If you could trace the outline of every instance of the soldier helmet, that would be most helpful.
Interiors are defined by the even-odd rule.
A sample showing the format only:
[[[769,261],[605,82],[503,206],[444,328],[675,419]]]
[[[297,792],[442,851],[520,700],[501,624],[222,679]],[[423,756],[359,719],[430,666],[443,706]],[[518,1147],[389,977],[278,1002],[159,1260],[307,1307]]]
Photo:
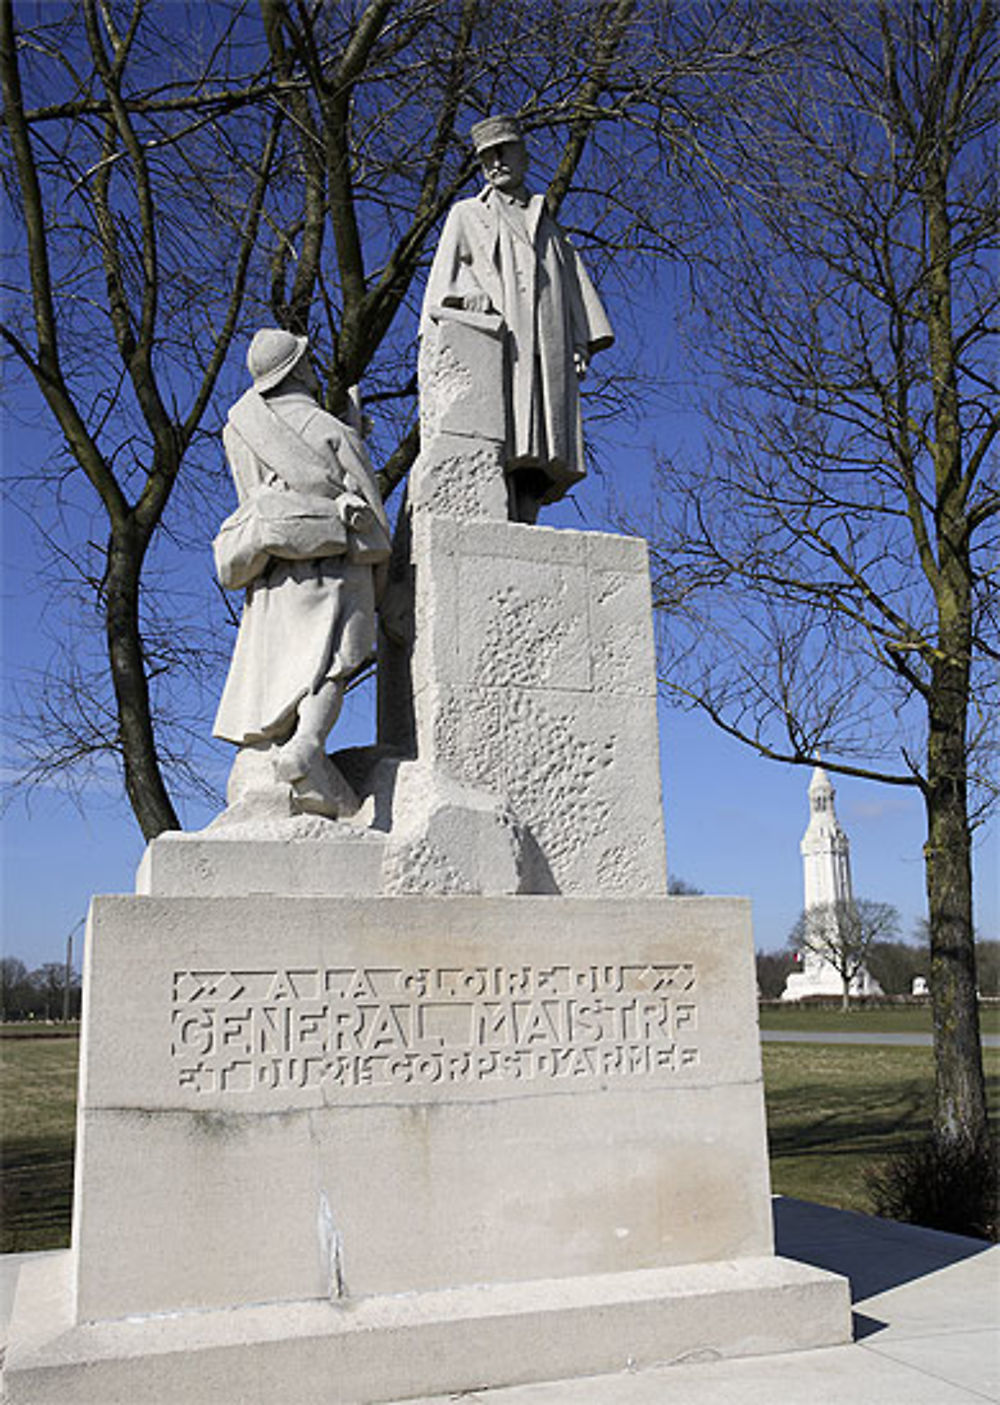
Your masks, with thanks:
[[[477,156],[488,148],[509,142],[524,143],[524,138],[521,128],[516,118],[510,115],[503,114],[490,116],[473,125],[470,131],[470,136]]]
[[[255,333],[247,353],[247,365],[254,382],[255,389],[261,393],[273,388],[288,376],[304,355],[308,346],[308,337],[298,336],[284,329],[262,328]]]

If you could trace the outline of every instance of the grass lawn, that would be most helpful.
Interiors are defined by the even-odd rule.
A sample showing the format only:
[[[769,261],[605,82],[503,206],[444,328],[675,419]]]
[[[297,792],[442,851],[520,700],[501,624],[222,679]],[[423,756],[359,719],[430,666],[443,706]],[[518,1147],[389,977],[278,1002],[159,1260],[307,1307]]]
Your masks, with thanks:
[[[887,1006],[876,1008],[853,1008],[847,1012],[834,1008],[795,1005],[777,1006],[768,1004],[760,1006],[760,1028],[769,1031],[799,1031],[832,1032],[846,1031],[890,1033],[930,1033],[932,1029],[930,1006]],[[1000,1034],[1000,1005],[980,1006],[980,1024],[982,1034]]]
[[[80,1026],[78,1021],[47,1023],[43,1021],[24,1021],[15,1023],[0,1023],[0,1040],[36,1039],[40,1038],[51,1039],[79,1038]]]
[[[786,1044],[762,1045],[773,1191],[837,1207],[871,1213],[871,1206],[863,1178],[864,1169],[918,1134],[929,1130],[933,1096],[933,1050],[929,1047]],[[989,1105],[994,1124],[1000,1114],[1000,1050],[984,1050]]]
[[[0,1042],[0,1171],[3,1193],[0,1221],[0,1252],[16,1252],[61,1247],[69,1243],[72,1194],[76,1075],[79,1041],[74,1028],[71,1038],[55,1029],[46,1036],[26,1037],[30,1026],[6,1026]],[[12,1028],[20,1031],[15,1037],[5,1037]]]
[[[929,1126],[933,1081],[932,1049],[919,1047],[767,1044],[762,1049],[774,1191],[842,1208],[871,1211],[863,1180],[863,1169]],[[53,1031],[46,1037],[4,1037],[0,1037],[0,1157],[4,1194],[0,1236],[0,1253],[63,1247],[69,1243],[78,1039]],[[1000,1110],[1000,1050],[984,1051],[991,1108],[995,1118]]]

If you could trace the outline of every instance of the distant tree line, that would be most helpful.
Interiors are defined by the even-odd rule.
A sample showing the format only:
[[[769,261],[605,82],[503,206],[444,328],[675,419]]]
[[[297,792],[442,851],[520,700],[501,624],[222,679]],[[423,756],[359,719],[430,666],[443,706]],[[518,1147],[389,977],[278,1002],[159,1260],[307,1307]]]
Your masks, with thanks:
[[[930,978],[930,958],[927,944],[893,940],[873,942],[865,957],[865,966],[887,996],[904,996],[910,994],[914,977],[918,975]],[[796,953],[790,949],[771,952],[758,951],[756,958],[757,979],[761,999],[780,999],[788,974],[796,969]],[[984,997],[1000,997],[1000,940],[980,940],[975,943],[979,994]]]
[[[0,1022],[32,1019],[49,1020],[61,1020],[66,1013],[70,1019],[79,1019],[81,1003],[81,982],[79,972],[70,970],[67,1007],[67,972],[65,963],[48,962],[29,972],[24,962],[15,957],[5,957],[0,960]]]

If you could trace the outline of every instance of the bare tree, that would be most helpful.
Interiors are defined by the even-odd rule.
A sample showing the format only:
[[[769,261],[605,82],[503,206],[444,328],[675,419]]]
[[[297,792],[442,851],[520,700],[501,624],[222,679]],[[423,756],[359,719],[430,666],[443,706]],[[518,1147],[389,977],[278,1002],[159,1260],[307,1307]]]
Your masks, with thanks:
[[[77,973],[68,970],[64,963],[51,962],[42,965],[30,974],[29,982],[37,997],[36,1009],[46,1021],[68,1020],[72,1014],[79,1014],[80,979]]]
[[[813,954],[831,966],[837,973],[842,983],[842,1007],[846,1012],[850,1008],[851,987],[863,969],[873,945],[896,935],[900,926],[898,911],[891,905],[870,900],[851,898],[827,904],[814,904],[801,914],[789,938],[789,944],[796,951]]]
[[[205,543],[229,507],[215,431],[238,381],[234,341],[262,321],[309,331],[333,410],[362,379],[376,418],[374,450],[385,494],[404,476],[417,451],[414,330],[414,305],[436,223],[472,175],[467,126],[492,108],[519,112],[542,167],[554,172],[547,194],[554,211],[574,189],[577,232],[607,284],[626,285],[641,261],[670,250],[679,229],[670,192],[703,164],[702,134],[771,59],[752,6],[733,0],[694,7],[607,0],[600,3],[368,0],[334,5],[238,0],[88,0],[56,8],[0,0],[0,64],[5,106],[4,191],[16,215],[0,333],[45,402],[60,448],[9,478],[9,493],[41,537],[57,649],[35,686],[25,680],[21,766],[29,780],[83,777],[105,757],[120,762],[130,803],[147,838],[178,823],[170,790],[210,783],[200,738],[225,651],[225,606],[212,595]],[[92,622],[103,628],[103,650],[93,648]],[[620,397],[598,380],[612,409]]]
[[[996,742],[998,482],[990,460],[997,439],[995,86],[998,54],[995,7],[986,0],[883,1],[779,8],[774,23],[795,28],[803,59],[796,80],[762,85],[759,105],[714,153],[733,195],[719,219],[716,256],[705,248],[697,291],[714,430],[702,462],[663,464],[653,537],[665,690],[682,704],[700,706],[725,731],[769,757],[806,766],[819,751],[829,769],[919,790],[927,812],[926,872],[936,1059],[936,1135],[941,1143],[979,1143],[987,1130],[973,944],[971,834],[977,816],[990,799],[986,764]]]
[[[162,72],[169,37],[152,26],[149,6],[137,0],[130,12],[94,1],[47,11],[27,35],[17,36],[10,0],[0,5],[0,64],[8,145],[7,189],[18,209],[30,305],[13,297],[25,285],[15,275],[6,282],[8,311],[0,333],[32,377],[62,435],[71,474],[83,474],[99,506],[105,540],[58,545],[62,561],[100,604],[114,716],[102,736],[83,697],[84,727],[69,728],[69,748],[103,746],[120,754],[128,798],[146,837],[178,823],[160,768],[149,679],[161,664],[143,621],[140,589],[144,565],[189,449],[196,440],[242,313],[275,146],[278,116],[247,124],[221,117],[252,77],[234,70],[235,51],[195,22],[183,50],[173,48],[174,82]],[[176,86],[201,100],[179,105],[169,96]],[[210,183],[208,173],[225,168],[228,184]],[[45,486],[58,493],[64,467]],[[32,107],[44,93],[48,107]]]
[[[5,956],[0,959],[0,1021],[21,1018],[31,1006],[31,998],[34,992],[25,963],[17,957]]]

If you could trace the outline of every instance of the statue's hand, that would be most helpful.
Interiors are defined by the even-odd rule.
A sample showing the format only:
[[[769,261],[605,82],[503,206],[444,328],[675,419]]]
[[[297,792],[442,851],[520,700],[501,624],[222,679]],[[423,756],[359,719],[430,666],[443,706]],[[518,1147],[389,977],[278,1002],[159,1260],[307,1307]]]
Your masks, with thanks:
[[[345,492],[338,500],[337,505],[341,518],[349,531],[363,532],[369,529],[373,524],[373,514],[367,503],[357,495]]]
[[[476,313],[486,313],[492,311],[492,304],[488,295],[484,292],[464,294],[462,301],[464,309]]]
[[[574,365],[578,379],[583,379],[586,375],[589,368],[590,360],[586,350],[582,348],[576,348],[573,353],[574,357]]]

